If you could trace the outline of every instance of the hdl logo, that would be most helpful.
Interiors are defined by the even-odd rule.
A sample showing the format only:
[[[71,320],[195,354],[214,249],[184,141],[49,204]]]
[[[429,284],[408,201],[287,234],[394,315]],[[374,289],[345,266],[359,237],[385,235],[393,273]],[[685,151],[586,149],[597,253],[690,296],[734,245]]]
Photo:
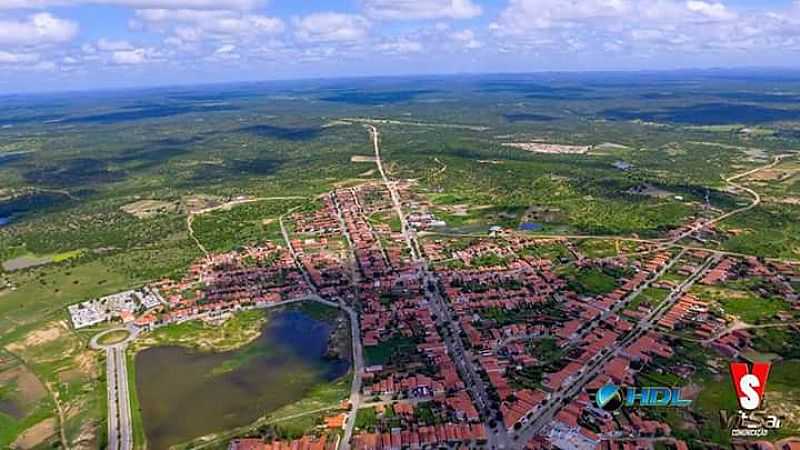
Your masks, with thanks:
[[[641,406],[648,407],[664,407],[668,406],[675,407],[686,407],[691,404],[691,400],[681,399],[681,392],[679,388],[659,387],[629,387],[623,388],[610,383],[597,390],[595,394],[595,402],[598,407],[609,412],[618,410],[623,404],[627,407],[635,406],[637,403]]]

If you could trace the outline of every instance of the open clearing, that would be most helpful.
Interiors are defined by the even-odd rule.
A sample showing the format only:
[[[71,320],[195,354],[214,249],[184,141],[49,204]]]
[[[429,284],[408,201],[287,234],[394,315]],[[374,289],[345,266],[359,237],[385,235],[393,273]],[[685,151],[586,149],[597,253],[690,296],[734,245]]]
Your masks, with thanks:
[[[8,349],[13,352],[18,352],[52,342],[57,340],[67,333],[66,325],[62,320],[51,324],[45,328],[35,330],[26,335],[24,339],[20,342],[16,342],[8,345]]]
[[[26,430],[11,444],[11,448],[23,450],[31,449],[44,443],[47,439],[56,434],[57,430],[55,418],[48,418]]]
[[[4,371],[0,373],[0,386],[12,385],[14,388],[9,398],[19,410],[21,412],[19,419],[28,415],[34,408],[36,404],[47,396],[47,392],[45,388],[34,374],[30,370],[23,366],[17,366]]]
[[[79,256],[84,252],[81,250],[75,250],[56,254],[41,255],[27,254],[3,262],[2,265],[3,270],[11,272],[13,271],[31,268],[48,264],[62,262]]]
[[[352,155],[351,158],[351,162],[356,163],[375,163],[376,161],[375,157],[373,156],[361,155]]]
[[[502,145],[506,147],[516,148],[522,150],[535,153],[550,154],[586,154],[591,148],[591,146],[581,146],[545,143],[539,142],[529,142],[525,143],[503,143]]]
[[[139,219],[145,219],[153,217],[160,214],[175,211],[177,208],[175,204],[163,201],[155,200],[141,200],[122,206],[121,210]]]

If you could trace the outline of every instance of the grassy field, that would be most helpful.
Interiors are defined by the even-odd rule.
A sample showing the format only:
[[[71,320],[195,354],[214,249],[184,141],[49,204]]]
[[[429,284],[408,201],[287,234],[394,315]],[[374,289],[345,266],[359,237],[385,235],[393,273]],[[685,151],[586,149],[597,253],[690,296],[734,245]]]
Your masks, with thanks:
[[[600,295],[609,293],[616,288],[617,282],[615,278],[599,269],[581,269],[568,276],[570,281],[570,286],[577,292],[587,295]]]
[[[360,408],[357,412],[355,425],[355,429],[360,430],[365,430],[365,431],[373,429],[378,423],[377,410],[373,407],[369,407],[365,408]]]
[[[368,346],[364,348],[364,357],[366,365],[384,365],[391,361],[396,355],[401,353],[415,350],[416,346],[415,342],[409,338],[401,336],[394,336],[389,339],[374,346]]]
[[[10,280],[19,287],[14,291],[2,293],[0,304],[0,343],[10,340],[31,326],[48,319],[61,316],[66,305],[87,299],[120,291],[132,286],[130,279],[123,274],[116,272],[100,261],[93,261],[84,264],[64,265],[38,268],[23,272],[10,274]]]
[[[640,306],[645,306],[652,307],[658,304],[666,298],[670,291],[668,289],[660,288],[647,288],[642,291],[634,300],[630,302],[626,308],[627,309],[635,310]]]
[[[116,344],[123,341],[129,337],[131,333],[126,330],[117,330],[102,335],[97,341],[99,345],[111,345]]]
[[[764,298],[744,288],[723,286],[724,287],[697,287],[693,290],[703,299],[715,301],[728,313],[736,316],[748,323],[760,323],[774,321],[775,314],[782,311],[791,311],[791,303],[776,297]]]
[[[227,351],[242,347],[259,336],[271,312],[260,309],[238,312],[221,325],[211,325],[201,321],[194,320],[159,328],[153,332],[143,336],[135,342],[134,347],[137,350],[153,346],[176,345],[207,351]]]
[[[127,370],[128,383],[131,388],[129,393],[131,405],[131,410],[134,444],[134,449],[148,449],[147,441],[141,408],[138,397],[136,378],[135,357],[135,353],[131,351],[127,351],[125,356],[127,360],[126,366]]]
[[[251,245],[266,241],[283,242],[278,221],[279,216],[298,206],[302,206],[308,202],[301,200],[267,200],[238,206],[228,210],[221,210],[200,216],[194,220],[193,228],[196,238],[210,251],[227,251],[247,245]]]

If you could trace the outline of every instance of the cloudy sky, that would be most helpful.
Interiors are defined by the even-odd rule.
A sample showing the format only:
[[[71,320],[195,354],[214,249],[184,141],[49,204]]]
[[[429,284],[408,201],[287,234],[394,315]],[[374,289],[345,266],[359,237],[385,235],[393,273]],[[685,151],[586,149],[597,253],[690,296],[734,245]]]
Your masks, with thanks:
[[[293,78],[479,72],[506,72],[563,70],[620,70],[750,66],[800,67],[800,0],[71,0],[0,0],[0,92],[38,91]]]

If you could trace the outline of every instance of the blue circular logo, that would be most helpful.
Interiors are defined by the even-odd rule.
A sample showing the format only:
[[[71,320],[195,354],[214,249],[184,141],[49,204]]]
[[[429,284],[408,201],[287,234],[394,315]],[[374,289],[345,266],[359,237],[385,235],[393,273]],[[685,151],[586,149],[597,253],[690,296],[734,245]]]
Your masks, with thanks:
[[[612,384],[607,384],[598,390],[595,395],[595,402],[599,408],[609,412],[618,410],[623,405],[622,396],[620,387]]]

